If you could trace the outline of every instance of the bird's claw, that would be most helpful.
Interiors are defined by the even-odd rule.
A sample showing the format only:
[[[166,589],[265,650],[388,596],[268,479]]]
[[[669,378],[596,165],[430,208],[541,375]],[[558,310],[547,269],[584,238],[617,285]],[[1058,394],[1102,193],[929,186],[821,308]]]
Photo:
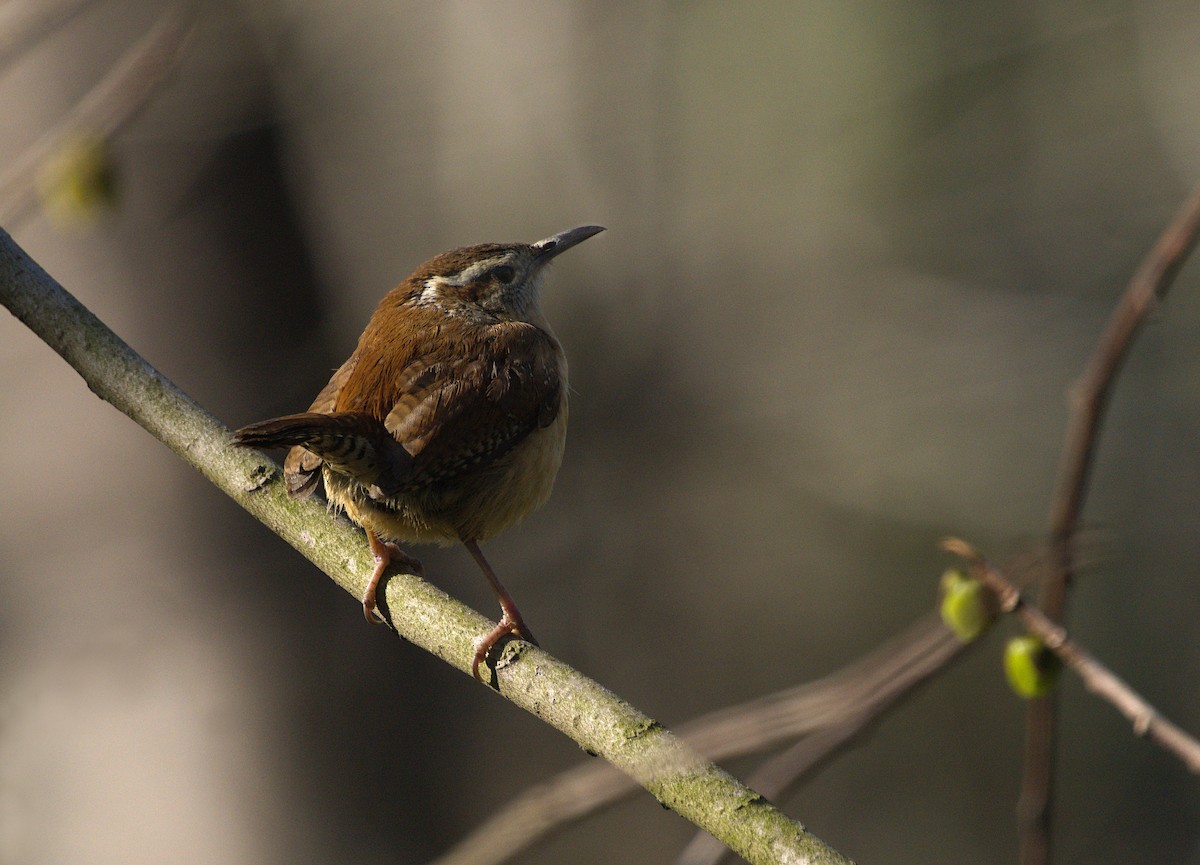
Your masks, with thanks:
[[[477,681],[484,682],[479,672],[480,665],[485,664],[487,657],[498,642],[507,637],[520,639],[534,646],[539,645],[526,625],[519,619],[511,619],[505,614],[491,632],[474,640],[475,651],[472,664],[472,675]]]

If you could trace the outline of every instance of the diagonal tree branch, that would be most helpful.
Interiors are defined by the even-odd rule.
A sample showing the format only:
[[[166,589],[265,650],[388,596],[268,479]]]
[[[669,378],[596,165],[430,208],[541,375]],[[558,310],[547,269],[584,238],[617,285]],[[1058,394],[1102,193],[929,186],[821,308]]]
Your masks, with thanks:
[[[688,744],[715,760],[761,752],[804,736],[790,751],[797,774],[810,771],[852,741],[884,713],[967,649],[934,615],[917,621],[906,631],[869,654],[825,678],[704,715],[679,726],[677,732]],[[499,865],[553,832],[628,797],[637,790],[632,781],[595,761],[579,765],[516,796],[429,865]],[[807,762],[801,767],[795,764],[800,758]]]
[[[855,691],[855,699],[845,701],[842,716],[822,719],[824,723],[780,753],[765,761],[750,776],[752,786],[773,800],[806,779],[875,727],[884,715],[959,656],[973,643],[963,643],[951,634],[935,615],[914,624],[902,638],[891,642],[856,664],[851,669],[877,660],[880,673],[891,667],[894,675],[873,685],[867,676]],[[730,850],[710,834],[699,830],[675,860],[675,865],[714,865],[730,857]],[[895,658],[891,664],[885,663],[890,654]],[[680,727],[681,735],[686,735],[686,727]],[[830,688],[838,683],[828,682]]]
[[[802,780],[820,764],[825,762],[860,735],[879,715],[865,713],[848,719],[845,723],[815,732],[760,765],[750,776],[752,785],[770,798],[776,799],[788,789]],[[717,865],[732,855],[728,847],[707,832],[699,830],[675,859],[674,865]]]
[[[47,274],[4,231],[0,230],[0,301],[79,372],[91,390],[136,421],[318,566],[356,598],[360,597],[371,568],[362,535],[343,520],[332,519],[319,503],[289,501],[279,481],[277,467],[265,457],[231,448],[229,431],[152,367]],[[716,836],[752,863],[849,863],[844,858],[754,792],[704,758],[646,715],[544,651],[514,642],[501,659],[495,680],[498,692],[628,774],[666,806]],[[400,574],[387,581],[386,598],[397,633],[467,673],[474,654],[473,639],[491,629],[491,622],[417,577]]]

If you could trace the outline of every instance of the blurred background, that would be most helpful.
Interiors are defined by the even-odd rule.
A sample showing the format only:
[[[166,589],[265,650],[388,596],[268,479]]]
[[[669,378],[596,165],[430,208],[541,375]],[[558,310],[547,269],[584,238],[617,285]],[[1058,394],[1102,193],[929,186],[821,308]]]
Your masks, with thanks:
[[[156,366],[230,426],[304,408],[353,346],[376,300],[425,258],[470,242],[533,240],[584,222],[610,228],[557,263],[543,305],[570,357],[573,387],[567,456],[550,504],[487,549],[544,646],[668,725],[831,672],[897,633],[935,605],[940,536],[958,533],[1001,560],[1041,544],[1066,415],[1065,396],[1135,265],[1200,175],[1200,6],[1180,0],[679,3],[258,0],[204,3],[169,75],[107,138],[119,194],[114,208],[85,218],[28,204],[4,226],[51,273]],[[440,853],[517,791],[586,759],[572,743],[441,663],[363,621],[358,604],[105,402],[13,317],[0,315],[0,728],[0,861],[30,863],[420,863]],[[1116,390],[1086,514],[1090,564],[1071,596],[1072,633],[1187,730],[1200,731],[1200,549],[1200,266],[1192,262],[1140,338]],[[780,805],[841,851],[864,863],[1012,863],[1024,711],[999,670],[1006,624]],[[1056,844],[1061,862],[1200,862],[1200,789],[1186,770],[1065,679]],[[170,10],[149,0],[9,0],[0,7],[0,165],[17,166]],[[524,862],[670,862],[693,830],[644,794],[536,846]],[[494,599],[463,549],[415,549],[433,582],[494,617]]]

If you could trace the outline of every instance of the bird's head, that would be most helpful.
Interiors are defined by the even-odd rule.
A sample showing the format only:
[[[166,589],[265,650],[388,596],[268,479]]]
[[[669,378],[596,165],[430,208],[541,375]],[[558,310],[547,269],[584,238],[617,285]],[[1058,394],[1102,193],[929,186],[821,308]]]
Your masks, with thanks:
[[[460,315],[475,319],[527,320],[537,314],[538,294],[545,266],[559,254],[604,230],[601,226],[582,226],[568,230],[531,244],[483,244],[455,249],[441,254],[422,265],[406,280],[408,303],[420,307],[433,307],[449,315]]]

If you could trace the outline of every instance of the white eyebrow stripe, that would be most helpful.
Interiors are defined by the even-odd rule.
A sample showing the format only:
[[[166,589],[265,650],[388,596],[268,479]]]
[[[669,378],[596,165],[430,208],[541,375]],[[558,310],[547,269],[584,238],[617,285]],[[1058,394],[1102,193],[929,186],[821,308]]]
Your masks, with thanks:
[[[477,279],[493,267],[506,260],[507,256],[499,256],[476,262],[453,276],[436,275],[427,279],[417,301],[420,304],[434,304],[441,298],[441,290],[442,286],[453,287],[461,287]]]
[[[466,268],[453,278],[448,280],[447,284],[458,286],[465,285],[473,281],[481,276],[496,265],[506,260],[507,256],[498,256],[491,258],[479,261]]]

